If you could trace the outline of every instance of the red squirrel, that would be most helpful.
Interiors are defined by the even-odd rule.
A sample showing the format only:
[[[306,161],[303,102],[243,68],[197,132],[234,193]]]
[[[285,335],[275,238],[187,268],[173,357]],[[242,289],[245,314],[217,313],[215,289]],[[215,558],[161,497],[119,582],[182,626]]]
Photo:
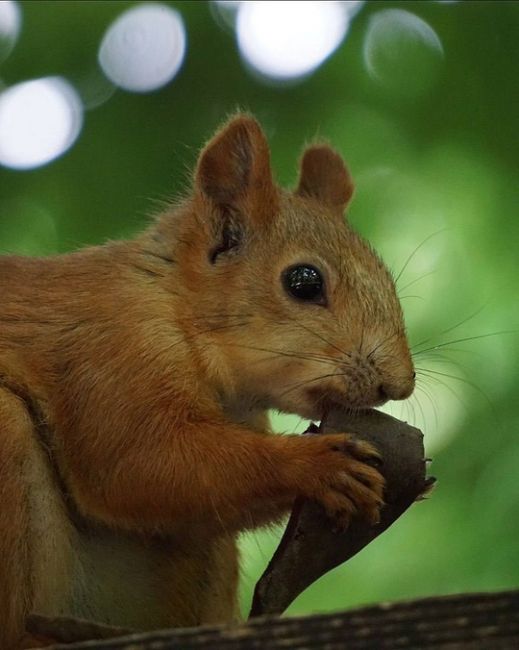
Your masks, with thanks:
[[[319,420],[332,404],[359,410],[411,395],[415,374],[392,276],[371,247],[353,230],[343,216],[353,192],[352,178],[340,156],[329,145],[310,145],[302,155],[298,187],[291,193],[273,183],[266,138],[256,119],[240,113],[224,125],[200,152],[190,196],[168,209],[138,237],[47,258],[0,256],[0,649],[18,648],[28,613],[82,617],[126,628],[145,629],[233,621],[237,616],[238,557],[236,539],[239,532],[281,520],[299,495],[319,502],[343,529],[354,515],[376,522],[383,499],[383,480],[373,462],[377,450],[347,435],[272,435],[268,422],[268,408]]]

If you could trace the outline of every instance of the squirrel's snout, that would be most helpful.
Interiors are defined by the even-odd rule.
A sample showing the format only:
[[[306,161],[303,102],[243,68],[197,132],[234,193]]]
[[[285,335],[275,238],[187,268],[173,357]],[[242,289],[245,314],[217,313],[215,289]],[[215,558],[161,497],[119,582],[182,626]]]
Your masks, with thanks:
[[[390,400],[402,400],[410,397],[414,389],[415,380],[414,382],[415,373],[407,380],[403,380],[392,382],[384,382],[379,385],[378,391],[381,399],[385,401]]]
[[[396,364],[393,359],[388,367],[384,364],[377,363],[377,359],[365,358],[360,355],[352,355],[344,365],[343,376],[347,386],[348,400],[351,404],[374,405],[380,405],[390,400],[403,400],[409,397],[413,392],[415,383],[415,372],[405,364]]]

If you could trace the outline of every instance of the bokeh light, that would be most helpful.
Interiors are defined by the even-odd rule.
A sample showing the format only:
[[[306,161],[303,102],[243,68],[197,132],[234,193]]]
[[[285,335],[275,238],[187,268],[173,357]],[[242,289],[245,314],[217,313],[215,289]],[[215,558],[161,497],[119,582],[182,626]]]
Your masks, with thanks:
[[[323,63],[341,43],[348,30],[350,18],[346,3],[331,1],[265,1],[242,2],[239,6],[236,26],[239,50],[246,63],[266,78],[278,80],[296,79],[308,75]]]
[[[12,50],[18,38],[21,29],[22,19],[20,8],[18,3],[13,0],[0,0],[0,61],[6,58]]]
[[[20,83],[10,87],[0,94],[0,164],[15,169],[31,169],[45,164],[61,155],[70,148],[80,133],[83,120],[83,108],[78,92],[62,77],[48,77]]]
[[[364,42],[363,54],[365,65],[370,76],[387,90],[391,90],[401,96],[415,97],[423,94],[432,87],[438,75],[443,55],[443,48],[439,37],[429,24],[409,11],[398,9],[385,9],[374,14],[370,19]]]
[[[158,89],[172,80],[179,70],[184,58],[186,46],[186,34],[183,21],[178,12],[163,4],[150,3],[131,8],[119,16],[108,29],[103,37],[99,51],[99,62],[106,76],[116,85],[126,90],[136,92],[148,92]]]

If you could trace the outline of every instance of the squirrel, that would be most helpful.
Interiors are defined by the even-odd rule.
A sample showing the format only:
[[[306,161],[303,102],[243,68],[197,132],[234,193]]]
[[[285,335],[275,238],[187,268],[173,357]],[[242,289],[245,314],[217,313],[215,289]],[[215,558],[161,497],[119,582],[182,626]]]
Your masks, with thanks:
[[[0,259],[0,649],[20,647],[26,615],[74,616],[137,630],[228,622],[238,618],[237,589],[239,566],[236,538],[239,532],[282,521],[298,495],[319,502],[342,529],[355,515],[376,523],[383,500],[384,482],[375,462],[377,450],[347,434],[309,436],[272,434],[268,421],[269,408],[319,420],[332,405],[359,410],[411,395],[415,377],[401,309],[392,276],[374,250],[354,231],[343,215],[355,188],[341,156],[326,144],[312,144],[303,152],[296,191],[281,190],[273,181],[268,143],[259,123],[249,114],[237,114],[221,127],[199,154],[190,195],[169,208],[137,237],[41,259],[9,255]]]

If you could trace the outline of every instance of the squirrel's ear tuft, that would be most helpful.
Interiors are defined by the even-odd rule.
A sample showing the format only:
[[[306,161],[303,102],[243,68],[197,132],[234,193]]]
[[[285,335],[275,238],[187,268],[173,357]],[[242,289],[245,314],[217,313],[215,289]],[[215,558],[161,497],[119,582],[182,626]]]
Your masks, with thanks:
[[[352,197],[354,186],[350,173],[340,155],[327,145],[312,145],[305,150],[301,162],[299,183],[296,191],[297,195],[313,198],[342,213]]]
[[[218,207],[231,208],[246,208],[254,212],[254,208],[266,210],[271,203],[275,193],[270,166],[270,160],[268,144],[261,127],[251,116],[239,115],[230,120],[208,143],[202,151],[198,161],[195,176],[195,185],[198,190]]]

